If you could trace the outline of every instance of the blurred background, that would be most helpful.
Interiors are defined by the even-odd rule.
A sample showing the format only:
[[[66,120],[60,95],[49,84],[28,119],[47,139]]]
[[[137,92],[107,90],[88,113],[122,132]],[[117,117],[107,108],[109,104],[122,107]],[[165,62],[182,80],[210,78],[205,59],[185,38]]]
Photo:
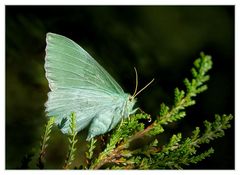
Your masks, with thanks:
[[[186,77],[191,78],[190,70],[195,59],[199,57],[200,52],[203,51],[213,57],[213,68],[210,72],[211,79],[208,83],[208,90],[198,96],[196,105],[188,108],[186,117],[182,120],[167,127],[162,136],[162,141],[166,143],[171,135],[180,132],[185,136],[189,136],[192,130],[197,126],[203,127],[203,120],[214,121],[214,114],[234,114],[234,6],[6,6],[6,169],[12,169],[21,168],[21,162],[24,156],[39,149],[40,138],[43,133],[43,129],[46,122],[44,102],[46,102],[49,89],[44,70],[45,42],[46,32],[58,33],[72,39],[79,44],[88,52],[116,79],[126,92],[133,93],[135,86],[135,75],[133,67],[138,69],[140,88],[154,78],[154,83],[138,96],[138,105],[146,112],[154,116],[158,114],[162,101],[171,106],[173,102],[173,91],[175,87],[184,88],[182,81]],[[234,169],[234,122],[232,122],[232,128],[227,130],[225,136],[212,142],[200,149],[203,151],[212,146],[216,152],[209,158],[197,164],[185,167],[189,169]],[[55,127],[46,157],[46,168],[61,168],[67,152],[67,138]],[[80,146],[85,144],[86,130],[79,133],[78,157],[84,154],[85,148]],[[76,166],[82,160],[78,158],[75,162]],[[36,168],[34,162],[30,168]]]

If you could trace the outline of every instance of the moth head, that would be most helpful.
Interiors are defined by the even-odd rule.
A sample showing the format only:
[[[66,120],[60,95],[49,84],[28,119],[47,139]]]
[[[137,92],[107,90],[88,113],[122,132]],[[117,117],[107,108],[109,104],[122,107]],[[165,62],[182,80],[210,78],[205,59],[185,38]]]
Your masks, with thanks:
[[[128,97],[128,103],[131,104],[132,102],[133,106],[136,102],[138,100],[134,97],[130,95]]]
[[[130,114],[132,114],[133,108],[137,100],[138,99],[134,98],[129,94],[128,93],[128,98],[126,106],[127,110],[127,116]]]

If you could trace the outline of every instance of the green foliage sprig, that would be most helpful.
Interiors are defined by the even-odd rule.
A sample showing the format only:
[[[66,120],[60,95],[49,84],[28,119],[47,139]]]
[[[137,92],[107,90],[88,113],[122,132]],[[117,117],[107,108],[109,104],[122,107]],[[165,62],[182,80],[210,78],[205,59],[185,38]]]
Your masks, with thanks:
[[[176,88],[174,92],[174,103],[172,107],[169,107],[163,103],[161,105],[160,110],[160,114],[156,121],[154,122],[154,126],[149,129],[150,130],[149,134],[151,135],[155,135],[159,134],[164,131],[161,125],[165,125],[171,122],[176,121],[185,117],[186,113],[184,110],[185,108],[195,104],[195,99],[194,101],[193,97],[207,89],[207,85],[203,84],[210,78],[210,76],[205,74],[212,68],[212,65],[211,56],[205,55],[201,52],[201,57],[194,61],[194,68],[192,68],[192,72],[193,78],[191,81],[186,78],[184,81],[184,83],[186,87],[186,92],[183,90],[178,89],[180,88]]]
[[[50,138],[50,134],[52,129],[53,124],[54,124],[55,119],[56,118],[52,117],[48,120],[48,122],[45,127],[44,135],[42,137],[42,141],[40,145],[40,150],[37,166],[38,167],[41,169],[45,168],[44,167],[44,157],[46,153],[46,149],[48,146],[48,142]]]
[[[200,128],[198,127],[193,131],[193,135],[183,140],[181,133],[177,134],[178,135],[173,135],[168,144],[162,146],[162,150],[152,156],[152,159],[147,162],[149,164],[149,168],[154,169],[158,168],[159,169],[167,168],[176,169],[182,169],[183,166],[188,165],[192,163],[197,163],[203,160],[215,151],[211,148],[203,152],[204,153],[197,154],[197,148],[199,148],[201,144],[208,143],[212,140],[216,138],[224,136],[224,130],[230,128],[230,124],[228,123],[232,120],[233,116],[231,115],[225,115],[221,116],[217,115],[215,117],[215,121],[212,123],[205,121],[205,130],[203,134],[200,133]]]
[[[76,144],[78,140],[76,138],[77,133],[76,126],[76,117],[75,113],[72,113],[71,116],[70,122],[69,137],[68,135],[69,144],[67,157],[64,164],[63,168],[65,169],[69,169],[71,164],[75,157],[75,150],[76,152],[75,144]]]
[[[88,141],[87,148],[88,146],[88,151],[86,153],[86,161],[87,165],[85,168],[89,168],[87,166],[91,164],[91,163],[93,156],[94,152],[93,152],[96,147],[96,145],[97,139],[92,138],[90,141],[89,143]]]
[[[99,169],[104,165],[108,163],[108,168],[111,169],[169,169],[180,169],[184,166],[201,161],[208,157],[215,151],[211,148],[204,152],[197,155],[197,147],[198,149],[202,143],[208,143],[212,140],[216,138],[224,136],[224,130],[230,128],[230,121],[234,117],[231,115],[224,115],[222,116],[216,115],[214,123],[211,123],[205,120],[205,131],[201,136],[199,126],[194,130],[192,136],[185,139],[182,138],[182,134],[173,135],[168,144],[164,145],[158,145],[158,139],[154,139],[153,141],[141,148],[134,150],[129,149],[125,142],[115,147],[112,145],[111,149],[107,146],[108,150],[107,153],[101,154],[96,160],[95,164],[90,167],[94,169]],[[136,116],[132,116],[133,119]]]

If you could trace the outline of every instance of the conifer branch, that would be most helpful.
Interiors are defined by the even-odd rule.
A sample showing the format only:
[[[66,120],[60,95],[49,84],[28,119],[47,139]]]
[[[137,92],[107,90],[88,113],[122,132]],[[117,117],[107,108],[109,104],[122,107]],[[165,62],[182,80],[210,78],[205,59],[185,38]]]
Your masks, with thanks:
[[[88,152],[86,152],[86,160],[87,166],[84,168],[87,168],[91,163],[93,157],[93,153],[95,152],[93,152],[96,147],[96,145],[97,139],[92,138],[88,144],[87,146],[88,148]]]
[[[53,124],[54,124],[55,119],[56,118],[52,117],[48,120],[48,122],[45,126],[44,136],[43,134],[41,143],[39,156],[37,166],[39,169],[43,169],[44,167],[44,158],[46,153],[46,149],[48,146],[48,142],[50,138],[50,134],[52,129]]]
[[[73,113],[71,114],[70,125],[69,134],[68,138],[69,142],[68,152],[63,168],[65,169],[69,169],[75,157],[75,150],[76,152],[75,144],[76,144],[78,140],[76,138],[77,133],[76,128],[76,117],[75,113]]]
[[[205,131],[201,136],[200,128],[198,127],[194,130],[192,136],[184,139],[183,140],[181,132],[172,136],[168,144],[164,145],[159,145],[157,138],[152,142],[144,147],[133,151],[128,150],[124,150],[120,152],[121,156],[119,159],[112,161],[108,161],[115,164],[109,169],[183,169],[183,167],[191,164],[195,164],[205,159],[214,153],[214,149],[210,148],[202,153],[198,153],[198,149],[202,143],[208,143],[212,140],[216,138],[224,136],[224,131],[230,127],[230,123],[233,118],[233,115],[225,115],[221,116],[217,115],[214,122],[212,123],[205,121]],[[117,158],[116,156],[113,158]]]
[[[182,141],[182,137],[180,133],[173,136],[170,140],[169,144],[162,146],[162,150],[158,153],[152,155],[152,160],[154,160],[148,168],[155,169],[161,169],[165,168],[176,169],[182,169],[182,166],[188,165],[191,163],[197,163],[201,161],[210,156],[214,151],[213,147],[204,152],[197,155],[197,147],[198,149],[202,143],[208,143],[212,140],[216,138],[224,136],[224,130],[230,128],[230,122],[234,117],[231,115],[225,115],[221,116],[217,115],[215,117],[215,121],[212,123],[205,121],[205,131],[201,136],[200,132],[200,128],[198,127],[193,131],[193,135],[189,139],[189,137]]]

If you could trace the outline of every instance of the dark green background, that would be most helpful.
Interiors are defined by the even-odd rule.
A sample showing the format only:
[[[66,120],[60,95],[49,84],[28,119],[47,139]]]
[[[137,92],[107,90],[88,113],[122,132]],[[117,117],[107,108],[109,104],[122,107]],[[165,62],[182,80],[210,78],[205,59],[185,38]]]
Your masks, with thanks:
[[[173,90],[177,86],[183,88],[182,81],[185,77],[190,77],[190,69],[194,60],[199,57],[199,53],[203,51],[207,54],[212,55],[214,64],[210,72],[211,78],[208,83],[209,89],[197,97],[197,104],[189,108],[186,117],[177,123],[169,126],[162,136],[162,142],[166,141],[174,133],[183,132],[186,137],[197,126],[202,126],[204,120],[214,121],[214,113],[223,114],[234,114],[234,6],[140,6],[89,6],[6,6],[6,165],[6,169],[19,168],[21,164],[21,160],[25,154],[38,149],[40,138],[46,119],[44,111],[44,104],[47,99],[48,83],[44,74],[45,36],[47,32],[54,32],[68,37],[80,44],[87,51],[116,79],[126,92],[133,93],[135,85],[135,75],[133,69],[134,65],[138,70],[140,87],[142,87],[154,77],[156,81],[138,97],[138,105],[145,111],[154,116],[158,114],[160,103],[172,104]],[[234,169],[234,121],[232,128],[227,131],[225,136],[210,143],[215,149],[214,155],[198,164],[187,167],[193,169]],[[47,156],[47,168],[61,168],[66,154],[66,137],[55,128]],[[79,144],[78,157],[84,154],[81,145],[85,144],[86,133],[82,132],[78,136],[82,138]],[[202,151],[210,146],[204,144]],[[76,164],[82,159],[78,158]],[[31,164],[32,168],[36,165]]]

